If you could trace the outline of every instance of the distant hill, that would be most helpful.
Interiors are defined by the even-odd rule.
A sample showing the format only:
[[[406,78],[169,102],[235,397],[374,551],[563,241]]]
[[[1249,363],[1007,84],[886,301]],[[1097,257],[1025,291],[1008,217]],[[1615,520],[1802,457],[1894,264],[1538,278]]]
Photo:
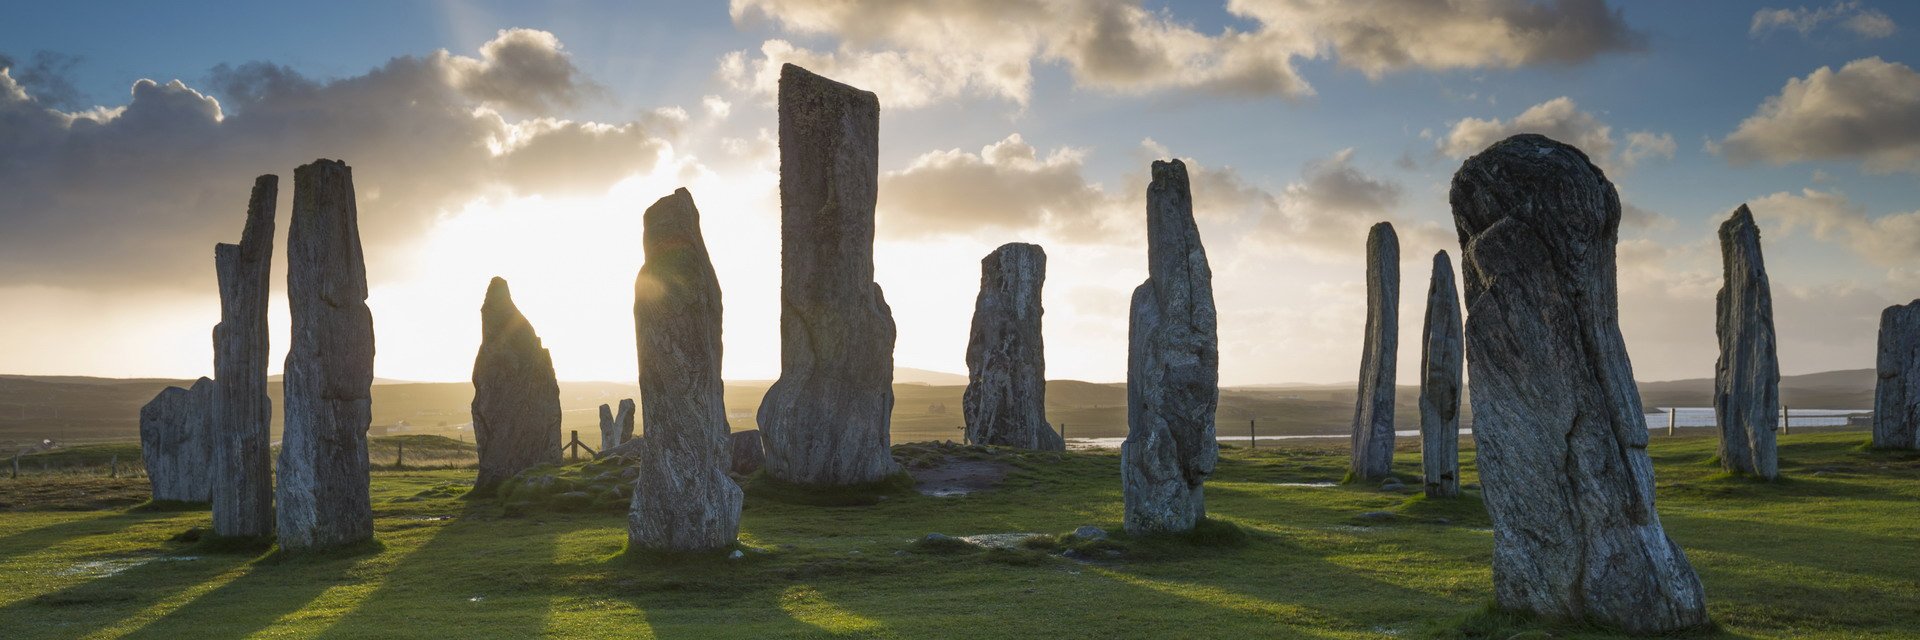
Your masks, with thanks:
[[[1878,375],[1874,369],[1851,369],[1781,377],[1780,385],[1781,400],[1785,406],[1810,409],[1871,409]],[[1676,406],[1691,407],[1712,406],[1714,393],[1714,381],[1710,377],[1669,381],[1641,382],[1639,388],[1644,406],[1648,408]]]
[[[964,386],[970,382],[966,375],[906,367],[895,367],[894,380],[895,384],[953,385],[959,385]]]

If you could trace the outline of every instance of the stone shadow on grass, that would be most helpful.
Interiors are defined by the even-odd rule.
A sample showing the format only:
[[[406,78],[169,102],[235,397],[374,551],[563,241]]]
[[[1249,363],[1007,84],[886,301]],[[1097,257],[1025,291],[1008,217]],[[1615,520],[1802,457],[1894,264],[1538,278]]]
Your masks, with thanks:
[[[78,638],[100,631],[150,608],[161,601],[213,579],[239,566],[248,559],[241,557],[217,555],[201,556],[179,555],[187,549],[175,549],[165,552],[97,558],[89,561],[94,569],[105,574],[54,592],[26,598],[0,609],[0,620],[14,621],[35,620],[34,624],[8,623],[8,634],[23,630],[24,634],[8,638],[31,638],[34,632],[46,632],[45,638]],[[129,566],[120,566],[119,562],[134,563]]]

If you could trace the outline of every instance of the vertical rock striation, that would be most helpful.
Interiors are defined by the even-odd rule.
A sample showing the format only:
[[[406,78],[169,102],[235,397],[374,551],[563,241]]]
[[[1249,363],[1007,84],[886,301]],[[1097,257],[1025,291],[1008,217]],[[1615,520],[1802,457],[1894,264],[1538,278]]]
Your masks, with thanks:
[[[531,466],[561,462],[561,410],[557,382],[550,354],[535,330],[513,302],[508,283],[497,276],[491,280],[481,309],[481,341],[471,377],[475,392],[471,407],[473,429],[479,457],[478,472],[474,491],[483,496],[489,495],[499,484]]]
[[[188,389],[167,386],[140,410],[140,432],[142,456],[147,470],[153,501],[208,502],[211,496],[213,445],[212,412],[216,385],[212,380],[202,377]]]
[[[344,162],[324,159],[297,168],[288,244],[288,297],[292,323],[291,340],[284,368],[285,427],[277,471],[277,534],[280,547],[299,551],[335,548],[370,540],[373,535],[366,436],[370,421],[370,395],[375,347],[371,313],[366,304],[367,284],[350,169]]]
[[[1640,635],[1698,627],[1708,622],[1701,583],[1679,547],[1666,536],[1654,506],[1654,475],[1646,449],[1648,433],[1618,321],[1615,258],[1620,206],[1614,187],[1580,150],[1535,134],[1512,136],[1466,161],[1453,179],[1450,200],[1464,253],[1462,269],[1467,316],[1464,328],[1478,465],[1486,505],[1494,525],[1493,579],[1498,605],[1555,619],[1596,621]]]
[[[1368,310],[1351,439],[1350,481],[1364,481],[1384,477],[1391,472],[1395,432],[1394,421],[1395,407],[1399,288],[1399,252],[1397,236],[1390,223],[1380,222],[1369,230],[1366,247],[1367,265],[1366,270]]]
[[[822,77],[790,64],[783,66],[779,86],[780,187],[782,216],[782,375],[769,390],[757,415],[765,446],[767,473],[777,480],[801,484],[843,486],[877,482],[901,471],[890,455],[890,416],[894,400],[891,385],[896,328],[880,288],[873,280],[873,247],[877,181],[878,105],[876,95]]]
[[[1772,480],[1779,475],[1775,434],[1780,414],[1778,382],[1779,375],[1769,282],[1762,255],[1759,231],[1748,208],[1743,203],[1718,230],[1723,260],[1724,285],[1717,296],[1717,331],[1720,351],[1716,367],[1714,409],[1721,437],[1720,454],[1722,466],[1728,471]]]
[[[268,315],[278,179],[273,175],[258,176],[252,189],[240,244],[216,244],[214,255],[223,316],[213,332],[215,385],[212,415],[212,528],[215,536],[234,538],[262,538],[274,532],[271,424],[272,411],[267,370],[269,351]]]
[[[1462,384],[1463,350],[1462,319],[1452,266],[1446,251],[1439,251],[1434,257],[1422,337],[1422,373],[1419,403],[1421,418],[1422,460],[1425,494],[1430,497],[1456,497],[1460,493],[1458,452],[1460,395]]]
[[[645,262],[636,280],[634,313],[638,342],[640,388],[645,429],[629,515],[629,549],[694,553],[725,549],[736,543],[743,500],[742,489],[729,477],[731,443],[723,398],[722,365],[722,296],[700,229],[699,214],[687,189],[680,189],[652,205],[644,214]]]
[[[1877,367],[1878,374],[1873,414],[1872,447],[1890,449],[1920,450],[1920,298],[1906,305],[1890,306],[1882,312],[1878,344]]]
[[[1205,515],[1204,482],[1213,471],[1219,454],[1214,422],[1218,399],[1217,316],[1212,292],[1210,267],[1192,215],[1192,201],[1186,168],[1179,160],[1153,162],[1147,197],[1149,278],[1135,290],[1131,301],[1128,380],[1128,432],[1121,454],[1126,531],[1136,534],[1189,532]]]
[[[1045,279],[1046,255],[1039,245],[1009,242],[982,259],[982,276],[966,354],[970,381],[962,397],[968,442],[1049,451],[1064,451],[1064,442],[1045,420],[1045,366],[1042,327],[1042,287]]]

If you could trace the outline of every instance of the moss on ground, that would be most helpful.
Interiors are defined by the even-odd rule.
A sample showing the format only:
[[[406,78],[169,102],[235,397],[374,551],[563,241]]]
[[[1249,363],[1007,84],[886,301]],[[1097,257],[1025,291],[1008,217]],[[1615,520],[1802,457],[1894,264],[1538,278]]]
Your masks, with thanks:
[[[902,490],[864,506],[818,507],[758,494],[748,499],[739,554],[668,558],[626,555],[624,510],[528,508],[510,515],[506,498],[464,497],[472,470],[380,471],[372,476],[378,545],[344,554],[209,553],[180,534],[209,524],[205,511],[132,511],[133,502],[81,511],[54,486],[24,492],[0,483],[17,510],[0,514],[0,614],[10,638],[133,637],[598,637],[1026,637],[1611,638],[1603,628],[1536,620],[1489,608],[1491,540],[1467,450],[1464,497],[1445,501],[1371,486],[1330,486],[1344,471],[1346,452],[1332,445],[1227,449],[1208,488],[1209,531],[1185,540],[1128,537],[1122,530],[1117,453],[1024,454],[944,445],[903,449],[908,458],[980,455],[1015,467],[998,489],[943,499]],[[1785,482],[1751,482],[1701,464],[1716,448],[1712,438],[1657,436],[1651,444],[1662,522],[1701,573],[1717,627],[1693,635],[1720,638],[1911,638],[1920,618],[1920,455],[1859,450],[1860,433],[1794,433],[1780,440]],[[935,532],[953,536],[1024,533],[1006,548],[916,554],[916,542]],[[557,479],[521,497],[555,498],[606,471],[582,462],[537,472]],[[1402,446],[1393,471],[1400,478],[1418,478],[1418,455]],[[1106,539],[1083,539],[1067,533],[1084,524],[1104,528]]]

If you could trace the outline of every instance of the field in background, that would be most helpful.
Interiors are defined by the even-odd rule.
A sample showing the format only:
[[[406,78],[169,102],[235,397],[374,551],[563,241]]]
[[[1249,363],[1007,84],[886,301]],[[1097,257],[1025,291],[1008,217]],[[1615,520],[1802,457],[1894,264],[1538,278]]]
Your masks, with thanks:
[[[9,638],[380,637],[429,635],[466,638],[587,637],[721,638],[725,637],[1008,638],[1148,637],[1301,638],[1609,637],[1584,629],[1535,629],[1475,613],[1491,600],[1490,530],[1475,500],[1443,504],[1370,487],[1321,486],[1340,477],[1347,455],[1339,444],[1292,444],[1255,451],[1229,447],[1207,489],[1208,514],[1252,534],[1237,546],[1124,541],[1122,554],[1081,561],[1037,552],[929,554],[911,543],[926,534],[1063,533],[1081,525],[1120,529],[1119,467],[1114,451],[1012,457],[1013,471],[999,488],[952,499],[903,494],[870,507],[810,508],[749,497],[743,520],[744,559],[633,561],[622,557],[625,517],[617,513],[549,513],[507,517],[496,503],[451,496],[471,471],[378,471],[373,478],[378,547],[358,555],[306,558],[201,553],[173,536],[208,523],[207,512],[29,511],[0,514],[0,636]],[[1780,440],[1784,482],[1757,483],[1725,478],[1711,461],[1716,441],[1705,437],[1656,438],[1651,445],[1661,520],[1701,574],[1721,638],[1909,638],[1920,625],[1920,582],[1920,456],[1859,450],[1862,434],[1795,433]],[[36,495],[113,490],[106,479],[49,480]],[[1415,478],[1419,456],[1404,442],[1394,472]],[[1462,480],[1477,483],[1469,442]],[[2,490],[28,484],[0,479]]]
[[[50,438],[68,444],[137,439],[138,410],[165,386],[189,384],[183,380],[98,378],[0,375],[0,454]],[[1248,419],[1256,421],[1261,435],[1334,435],[1346,433],[1353,413],[1353,385],[1286,385],[1223,388],[1217,416],[1221,435],[1244,436]],[[472,443],[471,433],[461,428],[470,421],[471,384],[385,382],[373,386],[373,435],[438,435]],[[1125,385],[1056,380],[1048,383],[1048,419],[1057,426],[1064,424],[1067,437],[1117,437],[1125,435]],[[895,383],[893,442],[961,439],[963,384]],[[1872,370],[1863,369],[1784,377],[1781,386],[1784,403],[1805,408],[1844,409],[1871,407],[1875,377]],[[579,430],[583,441],[598,447],[598,406],[637,396],[635,384],[562,382],[563,430]],[[1643,402],[1647,407],[1711,405],[1711,379],[1640,383]],[[750,429],[769,381],[728,382],[724,395],[735,430]],[[1400,429],[1417,428],[1417,387],[1397,389],[1397,422]],[[902,374],[901,379],[951,383],[955,376],[915,371]],[[270,393],[276,408],[273,427],[276,439],[281,426],[279,385],[274,384]]]

